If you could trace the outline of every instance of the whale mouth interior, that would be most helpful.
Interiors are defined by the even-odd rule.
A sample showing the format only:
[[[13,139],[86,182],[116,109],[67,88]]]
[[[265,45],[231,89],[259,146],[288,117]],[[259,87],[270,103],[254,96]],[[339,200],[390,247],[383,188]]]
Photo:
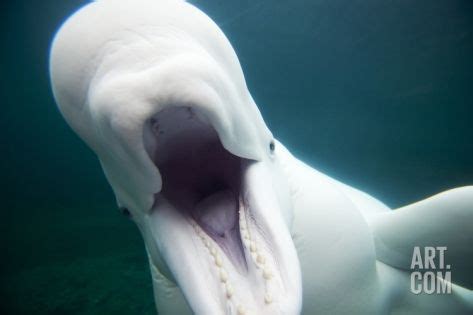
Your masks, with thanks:
[[[150,119],[148,126],[148,136],[145,132],[145,144],[150,155],[160,172],[162,179],[162,189],[159,194],[166,199],[190,222],[195,221],[205,233],[215,241],[240,273],[245,273],[247,268],[239,225],[239,210],[241,206],[242,178],[245,167],[244,159],[232,154],[223,147],[214,128],[206,122],[205,118],[190,107],[170,107],[159,112]]]

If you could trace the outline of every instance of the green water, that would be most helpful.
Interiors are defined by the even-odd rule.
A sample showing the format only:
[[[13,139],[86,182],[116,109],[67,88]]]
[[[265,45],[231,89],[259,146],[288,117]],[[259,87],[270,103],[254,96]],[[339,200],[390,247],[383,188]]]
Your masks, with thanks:
[[[345,182],[365,190],[395,208],[449,188],[473,183],[473,2],[448,0],[390,1],[361,0],[267,1],[200,1],[194,2],[217,21],[232,42],[239,56],[251,91],[273,133],[298,156],[317,168]],[[115,209],[113,195],[92,152],[71,132],[58,113],[51,95],[47,71],[48,47],[56,29],[67,16],[86,1],[46,0],[2,2],[0,19],[2,36],[1,135],[2,212],[0,223],[1,266],[0,271],[0,313],[8,314],[154,314],[152,288],[143,246],[137,229]]]

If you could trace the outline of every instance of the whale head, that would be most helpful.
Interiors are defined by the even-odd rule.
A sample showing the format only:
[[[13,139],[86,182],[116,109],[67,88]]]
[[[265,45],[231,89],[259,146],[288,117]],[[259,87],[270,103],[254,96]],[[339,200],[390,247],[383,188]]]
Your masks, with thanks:
[[[193,6],[183,1],[119,0],[103,0],[88,4],[68,18],[55,36],[50,53],[50,73],[54,96],[62,115],[71,127],[96,153],[108,181],[113,189],[119,207],[129,214],[141,231],[149,257],[158,309],[167,302],[161,297],[174,286],[179,288],[192,312],[198,314],[296,314],[300,312],[302,294],[299,262],[291,236],[292,209],[289,190],[283,174],[278,152],[278,144],[265,124],[257,107],[249,92],[237,57],[228,40],[213,21]]]

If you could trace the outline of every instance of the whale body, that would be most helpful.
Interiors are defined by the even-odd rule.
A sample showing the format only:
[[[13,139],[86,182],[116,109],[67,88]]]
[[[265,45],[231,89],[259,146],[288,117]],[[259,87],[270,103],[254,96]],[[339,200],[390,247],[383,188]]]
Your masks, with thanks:
[[[214,22],[191,4],[177,0],[102,0],[88,4],[69,17],[56,34],[50,53],[50,75],[55,98],[62,115],[72,128],[96,153],[121,210],[130,215],[142,234],[148,256],[158,314],[467,314],[473,311],[472,279],[469,270],[473,264],[473,230],[473,186],[458,188],[394,211],[369,195],[329,177],[298,160],[275,138],[267,127],[248,89],[237,57],[229,41]],[[415,294],[411,292],[411,258],[415,246],[447,247],[453,275],[450,294]]]

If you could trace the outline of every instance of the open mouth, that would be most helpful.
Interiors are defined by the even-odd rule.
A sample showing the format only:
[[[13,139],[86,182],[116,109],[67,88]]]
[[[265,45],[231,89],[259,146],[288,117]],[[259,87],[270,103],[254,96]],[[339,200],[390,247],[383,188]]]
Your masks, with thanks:
[[[151,120],[152,131],[157,138],[155,154],[153,159],[161,174],[163,183],[161,194],[180,211],[182,215],[191,222],[196,224],[217,244],[230,260],[236,269],[242,273],[246,272],[247,268],[240,231],[239,211],[244,209],[242,194],[242,176],[246,164],[250,162],[234,155],[224,149],[214,129],[209,125],[203,122],[192,109],[181,107],[164,110]]]
[[[280,310],[297,308],[299,295],[292,288],[299,278],[297,260],[290,236],[277,214],[279,210],[271,184],[264,180],[265,176],[258,172],[262,164],[236,156],[224,148],[215,130],[199,112],[190,107],[170,107],[161,111],[150,119],[145,135],[145,145],[148,153],[161,174],[163,189],[156,195],[152,213],[154,228],[161,252],[175,279],[195,313],[204,314],[245,314],[249,312],[259,314],[293,314]],[[295,279],[290,279],[292,272]]]

